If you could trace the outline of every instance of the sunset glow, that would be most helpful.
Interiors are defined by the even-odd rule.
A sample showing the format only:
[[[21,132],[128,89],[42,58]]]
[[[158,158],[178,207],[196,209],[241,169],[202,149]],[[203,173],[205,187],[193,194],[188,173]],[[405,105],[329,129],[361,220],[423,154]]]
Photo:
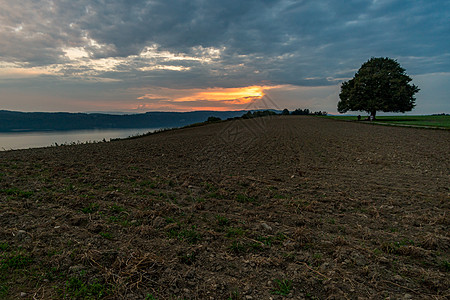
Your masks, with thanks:
[[[11,65],[2,68],[0,65],[0,79],[3,78],[15,79],[16,78],[26,78],[35,77],[43,75],[52,75],[57,74],[57,70],[55,70],[51,67],[24,67],[17,65],[13,64],[9,64]]]
[[[245,104],[250,102],[256,99],[261,99],[264,95],[264,90],[268,87],[260,86],[248,86],[250,87],[232,88],[213,88],[202,91],[197,91],[192,95],[172,100],[175,102],[184,102],[204,100],[209,101],[223,101],[227,102],[231,104]]]
[[[388,57],[398,60],[421,90],[417,96],[417,103],[414,113],[421,114],[449,112],[450,63],[448,51],[448,14],[450,3],[446,1],[414,1],[406,7],[399,1],[358,1],[354,2],[273,0],[266,6],[258,2],[172,1],[107,1],[107,6],[101,1],[58,1],[36,0],[12,1],[0,0],[2,10],[0,19],[0,110],[88,112],[92,111],[125,112],[215,110],[245,110],[256,106],[293,110],[303,108],[337,113],[340,85],[354,76],[360,65],[370,57]],[[270,106],[266,103],[270,96]]]
[[[262,99],[266,95],[266,91],[272,89],[279,88],[279,86],[261,86],[256,85],[252,86],[231,88],[219,88],[221,87],[202,89],[158,89],[137,98],[143,102],[138,105],[138,109],[150,109],[161,108],[171,110],[216,110],[245,109],[251,103],[256,100]]]

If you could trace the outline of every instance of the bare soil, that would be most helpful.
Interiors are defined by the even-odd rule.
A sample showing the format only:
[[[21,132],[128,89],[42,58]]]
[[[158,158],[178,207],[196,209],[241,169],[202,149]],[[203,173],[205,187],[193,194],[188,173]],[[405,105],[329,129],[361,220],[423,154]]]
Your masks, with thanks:
[[[450,217],[450,132],[446,131],[378,126],[301,116],[278,116],[254,119],[229,121],[198,127],[168,131],[139,138],[112,142],[0,152],[0,299],[261,299],[449,299],[450,295]]]

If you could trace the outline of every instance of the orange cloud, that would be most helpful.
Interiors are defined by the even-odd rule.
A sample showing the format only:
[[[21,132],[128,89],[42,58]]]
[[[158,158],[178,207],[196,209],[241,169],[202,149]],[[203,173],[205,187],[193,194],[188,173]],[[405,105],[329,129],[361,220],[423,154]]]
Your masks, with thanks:
[[[265,90],[276,88],[276,86],[261,86],[255,85],[251,86],[234,88],[220,88],[194,89],[184,89],[180,90],[166,89],[158,89],[137,98],[140,100],[148,100],[152,101],[152,105],[143,104],[147,106],[158,106],[158,102],[164,106],[168,105],[170,106],[179,107],[189,103],[189,107],[204,108],[210,108],[215,107],[217,110],[220,102],[223,108],[234,106],[239,106],[248,104],[255,100],[262,99],[265,95]]]
[[[0,69],[0,78],[9,78],[7,79],[16,78],[21,78],[36,77],[42,75],[55,75],[56,73],[55,71],[48,68],[38,68],[40,67],[30,68],[15,67],[13,68],[8,68]]]
[[[248,86],[250,87],[230,88],[212,88],[205,90],[195,91],[193,94],[173,100],[175,102],[205,101],[222,101],[227,102],[231,104],[245,104],[250,102],[253,100],[262,98],[265,95],[264,90],[265,86]]]

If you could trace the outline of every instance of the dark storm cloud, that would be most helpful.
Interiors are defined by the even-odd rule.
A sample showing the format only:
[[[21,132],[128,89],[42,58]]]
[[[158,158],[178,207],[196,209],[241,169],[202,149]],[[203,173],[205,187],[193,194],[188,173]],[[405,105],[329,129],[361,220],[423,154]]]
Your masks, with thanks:
[[[67,1],[10,1],[0,0],[1,7],[0,16],[0,61],[6,62],[23,63],[27,66],[42,66],[70,62],[63,49],[80,46],[87,51],[90,59],[113,58],[135,58],[115,64],[113,70],[95,71],[95,66],[87,64],[81,67],[65,66],[62,71],[66,77],[77,73],[84,74],[92,68],[92,76],[135,81],[167,86],[225,86],[254,84],[269,80],[272,84],[325,85],[336,84],[335,79],[352,76],[356,68],[372,56],[387,56],[399,59],[408,71],[416,74],[447,71],[449,67],[450,5],[448,1],[390,1],[386,0],[370,1],[359,0],[347,1],[299,1],[279,0],[267,1],[245,0],[185,0],[171,1],[163,0]],[[173,54],[200,57],[202,49],[220,49],[219,55],[207,61],[189,60],[142,59],[139,55],[145,48],[155,46],[158,51],[168,51]],[[150,63],[168,66],[178,66],[187,68],[180,72],[165,69],[141,70]]]

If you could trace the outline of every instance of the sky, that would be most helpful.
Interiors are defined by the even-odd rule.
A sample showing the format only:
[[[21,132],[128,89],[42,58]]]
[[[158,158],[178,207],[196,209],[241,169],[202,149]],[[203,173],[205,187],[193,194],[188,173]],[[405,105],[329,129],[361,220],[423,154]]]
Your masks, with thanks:
[[[0,0],[0,109],[24,111],[113,112],[139,113],[153,111],[231,110],[262,108],[288,109],[305,108],[336,113],[341,83],[352,78],[361,65],[372,57],[387,57],[397,60],[420,89],[413,114],[450,113],[450,1],[446,0],[234,0],[16,0]]]

